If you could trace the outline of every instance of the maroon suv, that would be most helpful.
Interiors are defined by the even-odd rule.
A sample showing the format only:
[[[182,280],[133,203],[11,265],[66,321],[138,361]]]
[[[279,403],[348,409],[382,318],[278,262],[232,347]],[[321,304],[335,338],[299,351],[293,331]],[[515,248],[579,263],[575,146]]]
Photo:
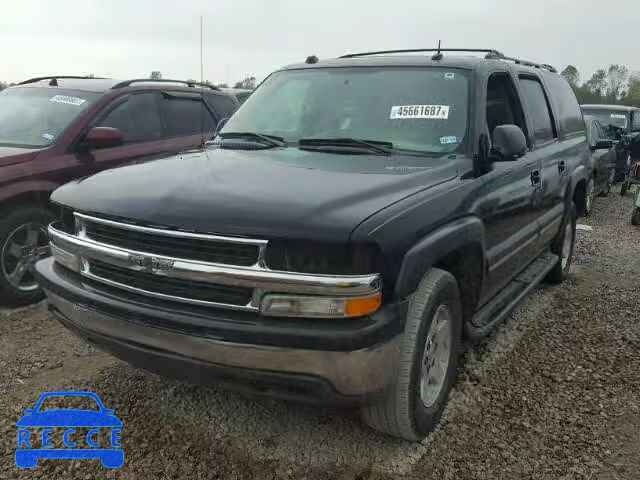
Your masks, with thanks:
[[[127,163],[150,160],[197,147],[212,137],[218,123],[231,115],[238,105],[236,98],[211,86],[187,82],[145,79],[122,81],[110,79],[58,76],[27,80],[0,93],[0,304],[23,305],[39,299],[43,295],[31,271],[35,261],[48,253],[45,227],[56,214],[48,205],[50,192],[66,182]]]

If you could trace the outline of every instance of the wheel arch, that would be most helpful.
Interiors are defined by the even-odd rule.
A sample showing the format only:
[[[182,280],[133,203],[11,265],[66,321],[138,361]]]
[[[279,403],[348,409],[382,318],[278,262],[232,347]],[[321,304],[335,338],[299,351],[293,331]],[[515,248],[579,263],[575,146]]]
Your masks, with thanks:
[[[49,198],[55,187],[47,188],[42,184],[39,188],[25,190],[10,196],[0,198],[0,211],[5,212],[13,209],[19,206],[32,206],[50,209]]]
[[[401,298],[406,297],[415,291],[421,280],[431,267],[439,268],[452,274],[458,283],[462,303],[463,317],[465,321],[471,318],[479,301],[486,270],[484,231],[484,225],[478,217],[465,217],[437,229],[419,241],[406,253],[401,266],[396,284],[396,297]]]

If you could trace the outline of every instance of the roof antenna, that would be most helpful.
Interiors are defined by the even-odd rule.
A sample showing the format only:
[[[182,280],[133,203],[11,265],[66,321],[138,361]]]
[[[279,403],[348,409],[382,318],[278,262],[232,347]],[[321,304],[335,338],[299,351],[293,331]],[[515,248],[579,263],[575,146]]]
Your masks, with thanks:
[[[205,139],[204,141],[204,113],[205,105],[202,90],[204,82],[203,77],[203,17],[201,14],[200,19],[200,77],[201,82],[200,89],[201,105],[200,103],[201,117],[201,144],[204,148]]]
[[[441,52],[441,40],[439,40],[438,43],[438,48],[436,53],[432,56],[432,60],[437,61],[439,61],[443,59],[443,56]]]

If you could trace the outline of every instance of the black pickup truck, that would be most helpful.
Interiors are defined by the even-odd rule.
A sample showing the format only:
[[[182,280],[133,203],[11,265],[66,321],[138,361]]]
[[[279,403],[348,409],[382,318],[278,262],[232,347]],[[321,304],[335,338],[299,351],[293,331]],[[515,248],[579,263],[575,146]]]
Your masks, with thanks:
[[[584,207],[589,151],[582,112],[570,87],[551,67],[509,57],[493,50],[475,50],[467,57],[451,51],[414,50],[355,54],[322,62],[311,56],[305,63],[286,67],[270,75],[235,113],[207,149],[108,171],[62,186],[51,196],[63,219],[49,227],[53,257],[35,266],[53,311],[66,327],[117,357],[161,374],[293,399],[360,404],[364,421],[378,430],[407,439],[422,439],[435,427],[455,380],[462,340],[483,338],[541,280],[560,284],[569,272],[575,237],[576,210]]]

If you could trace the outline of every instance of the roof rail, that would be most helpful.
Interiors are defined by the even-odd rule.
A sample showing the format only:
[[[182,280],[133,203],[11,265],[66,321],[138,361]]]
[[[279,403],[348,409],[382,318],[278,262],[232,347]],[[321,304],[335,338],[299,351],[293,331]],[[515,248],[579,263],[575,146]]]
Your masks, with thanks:
[[[115,89],[122,88],[130,86],[135,83],[175,83],[187,85],[189,87],[193,88],[197,86],[205,88],[209,88],[213,90],[220,90],[220,88],[216,86],[204,83],[187,81],[182,80],[162,79],[133,79],[120,82],[110,88]]]
[[[485,58],[490,59],[495,59],[500,60],[511,61],[517,64],[537,68],[545,69],[553,73],[557,73],[557,70],[552,66],[548,64],[541,64],[526,60],[520,59],[519,58],[506,56],[498,52],[495,54],[487,54]]]
[[[379,51],[356,53],[344,55],[338,58],[352,58],[365,56],[385,54],[406,53],[435,52],[469,52],[493,54],[502,56],[502,54],[496,50],[492,49],[476,49],[454,48],[429,48],[425,49],[407,49],[393,50]]]
[[[103,79],[104,77],[77,76],[71,76],[61,75],[59,76],[51,76],[37,77],[26,80],[18,83],[18,85],[21,85],[33,83],[44,80],[52,80],[65,79]]]
[[[482,53],[486,53],[485,58],[489,59],[511,61],[518,64],[536,68],[542,68],[557,74],[557,70],[553,66],[546,64],[541,64],[513,57],[506,56],[498,50],[492,49],[477,49],[455,48],[428,48],[424,49],[405,49],[367,52],[348,54],[344,55],[338,58],[351,58],[384,54],[407,53],[438,52],[459,52]],[[441,57],[434,56],[434,60]]]

